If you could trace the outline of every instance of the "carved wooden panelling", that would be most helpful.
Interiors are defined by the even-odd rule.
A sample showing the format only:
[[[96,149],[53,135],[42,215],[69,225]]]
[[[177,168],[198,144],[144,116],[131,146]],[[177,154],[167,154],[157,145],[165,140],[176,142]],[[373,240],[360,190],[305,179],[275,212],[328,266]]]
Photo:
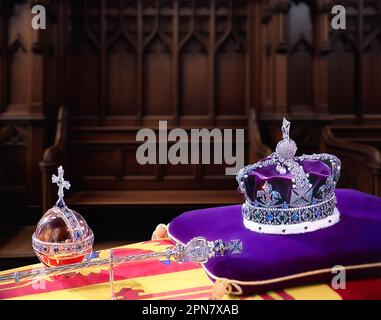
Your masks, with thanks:
[[[309,1],[301,1],[296,3],[292,2],[288,16],[289,62],[288,67],[289,71],[288,78],[288,100],[291,110],[300,111],[305,111],[313,105],[313,58],[314,48],[313,25],[313,7]]]
[[[381,66],[381,5],[380,1],[368,0],[354,1],[335,1],[345,6],[347,14],[347,30],[331,30],[331,44],[333,52],[331,54],[329,96],[330,112],[337,114],[356,114],[360,122],[366,114],[379,114],[381,110],[381,95],[377,85],[381,80],[380,70]]]
[[[69,66],[69,106],[73,115],[78,123],[105,125],[113,123],[138,123],[145,119],[168,119],[176,122],[181,119],[186,121],[187,117],[204,117],[213,124],[213,117],[245,115],[247,107],[248,82],[247,75],[247,1],[150,1],[72,0],[70,4],[70,28],[69,41],[70,47]]]
[[[228,189],[235,189],[236,183],[234,177],[225,175],[225,169],[230,166],[225,163],[218,165],[186,164],[173,165],[168,162],[168,164],[152,164],[140,165],[136,159],[136,152],[140,144],[134,140],[135,133],[133,130],[105,131],[96,133],[92,130],[84,130],[73,132],[69,138],[69,146],[67,152],[68,161],[66,169],[70,171],[73,183],[72,190],[77,191],[92,190],[170,190],[178,188],[183,190]],[[214,144],[212,139],[210,146],[211,153],[210,160],[214,160]],[[190,161],[191,149],[189,144],[188,149],[188,161]],[[157,144],[156,155],[158,161],[159,149]],[[222,152],[220,158],[224,159],[223,149],[216,152]],[[232,150],[236,151],[236,146],[233,142]],[[203,151],[200,146],[199,152],[201,157]],[[171,147],[174,143],[168,143],[167,148]],[[247,163],[248,155],[246,151],[245,158]]]
[[[43,0],[47,10],[47,30],[30,29],[31,5],[41,1],[13,1],[0,1],[0,128],[15,128],[25,136],[24,145],[9,145],[8,138],[1,140],[0,185],[2,189],[27,190],[28,204],[38,206],[40,199],[39,178],[38,164],[42,157],[43,149],[52,144],[56,116],[59,106],[67,107],[69,116],[67,138],[59,151],[67,150],[67,159],[63,163],[71,173],[74,191],[146,189],[195,189],[236,188],[234,179],[224,180],[224,166],[172,165],[154,165],[140,166],[136,161],[135,133],[142,127],[157,127],[159,120],[169,120],[168,127],[199,128],[229,127],[247,129],[249,112],[255,108],[265,144],[274,147],[280,137],[279,124],[285,114],[293,123],[293,134],[301,152],[318,152],[316,145],[323,127],[331,123],[338,124],[346,123],[379,124],[381,117],[381,0],[83,0]],[[330,26],[332,4],[343,4],[347,10],[347,30],[334,31]]]
[[[339,39],[333,41],[334,50],[330,55],[329,91],[329,100],[330,112],[334,114],[354,114],[355,112],[356,97],[355,86],[355,58],[347,41]]]
[[[26,171],[25,162],[26,154],[27,138],[23,128],[11,126],[10,127],[0,128],[0,155],[1,153],[0,162],[0,189],[4,191],[10,191],[15,188],[21,188],[20,192],[26,183],[26,179],[25,175]]]
[[[364,52],[363,72],[362,75],[364,83],[363,84],[363,104],[365,113],[374,114],[379,114],[381,109],[381,90],[379,90],[381,81],[381,61],[381,3],[379,2],[364,2],[363,14],[364,44],[363,48]]]

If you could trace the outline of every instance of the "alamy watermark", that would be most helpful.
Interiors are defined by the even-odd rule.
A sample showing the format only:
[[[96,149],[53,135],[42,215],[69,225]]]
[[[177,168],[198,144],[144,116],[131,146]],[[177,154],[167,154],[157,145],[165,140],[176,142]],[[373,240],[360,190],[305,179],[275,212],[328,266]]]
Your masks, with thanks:
[[[34,30],[38,30],[42,29],[45,30],[46,28],[46,8],[42,5],[34,5],[31,11],[34,16],[33,17],[31,23],[32,27]]]
[[[346,8],[342,5],[334,5],[332,8],[331,13],[335,16],[332,18],[331,25],[334,30],[344,30],[347,28],[346,23]]]
[[[46,290],[47,286],[47,280],[43,278],[40,279],[32,280],[31,285],[34,290]],[[34,271],[38,271],[41,269],[36,267],[32,269],[32,274]]]
[[[337,265],[333,267],[331,271],[331,272],[336,275],[332,278],[331,284],[332,288],[336,289],[337,290],[342,290],[346,289],[346,270],[344,266],[340,265]]]
[[[167,121],[159,121],[159,126],[158,135],[153,129],[143,129],[139,130],[136,136],[136,140],[144,143],[137,149],[136,156],[136,160],[140,165],[153,164],[191,165],[203,164],[207,165],[212,163],[212,155],[213,157],[213,164],[218,165],[225,164],[229,166],[225,170],[226,175],[235,175],[244,165],[244,129],[193,129],[189,130],[190,136],[185,129],[178,128],[168,131]],[[169,148],[168,144],[172,144]]]

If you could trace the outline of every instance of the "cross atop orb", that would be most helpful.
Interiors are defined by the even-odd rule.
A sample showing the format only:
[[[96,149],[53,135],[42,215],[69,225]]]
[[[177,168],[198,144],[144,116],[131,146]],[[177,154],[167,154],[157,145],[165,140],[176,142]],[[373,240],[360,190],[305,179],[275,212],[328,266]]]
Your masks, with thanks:
[[[53,174],[52,177],[52,183],[57,184],[58,188],[58,195],[59,199],[63,199],[64,197],[64,189],[65,189],[69,190],[71,186],[69,181],[65,181],[64,178],[64,171],[62,166],[61,165],[58,169],[58,176],[57,176]]]

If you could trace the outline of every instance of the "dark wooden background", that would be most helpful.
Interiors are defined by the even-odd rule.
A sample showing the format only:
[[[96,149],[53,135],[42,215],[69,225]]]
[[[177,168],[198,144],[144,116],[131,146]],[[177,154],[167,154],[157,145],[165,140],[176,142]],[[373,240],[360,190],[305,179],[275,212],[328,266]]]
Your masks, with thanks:
[[[300,152],[336,151],[346,159],[342,185],[377,193],[375,184],[365,186],[356,178],[371,157],[373,174],[369,179],[376,179],[381,141],[381,2],[377,0],[330,1],[326,0],[293,0],[162,0],[158,1],[130,0],[82,0],[4,1],[0,4],[0,208],[3,223],[35,223],[43,212],[43,181],[40,163],[47,174],[60,162],[65,166],[67,176],[72,182],[72,205],[105,213],[96,203],[108,209],[113,202],[124,215],[130,217],[135,213],[127,205],[144,206],[145,200],[150,199],[153,206],[178,206],[177,213],[183,209],[182,200],[193,206],[220,204],[231,201],[227,193],[235,193],[236,185],[234,178],[224,176],[224,166],[139,166],[135,159],[137,130],[144,127],[157,128],[159,120],[167,120],[170,127],[193,128],[244,128],[248,133],[246,143],[246,162],[257,160],[249,155],[253,148],[274,147],[280,135],[279,128],[283,115],[293,121],[292,135],[299,145]],[[334,31],[330,26],[332,4],[343,4],[347,9],[348,30]],[[32,30],[30,7],[39,3],[46,5],[48,17],[47,30]],[[55,149],[45,152],[54,143],[59,106],[65,106],[67,123]],[[335,140],[338,135],[348,143],[356,143],[374,148],[364,150],[350,144],[344,151],[337,149],[347,144]],[[214,202],[197,201],[198,192],[207,198],[214,193]],[[170,193],[163,197],[154,192],[193,191],[176,196]],[[356,140],[358,130],[368,130],[361,141]],[[360,149],[358,157],[353,163],[350,157]],[[154,222],[162,220],[160,215],[155,217]],[[124,191],[137,191],[131,195]]]

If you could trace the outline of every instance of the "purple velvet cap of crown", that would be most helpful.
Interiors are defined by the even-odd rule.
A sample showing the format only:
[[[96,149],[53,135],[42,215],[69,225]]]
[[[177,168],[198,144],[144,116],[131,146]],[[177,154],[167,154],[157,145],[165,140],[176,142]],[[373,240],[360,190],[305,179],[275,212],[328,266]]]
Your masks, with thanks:
[[[276,164],[265,167],[259,168],[249,173],[246,178],[242,178],[244,182],[247,196],[249,201],[253,203],[256,199],[258,191],[262,190],[265,183],[268,182],[278,192],[279,192],[282,198],[286,203],[290,203],[292,188],[294,184],[293,180],[294,178],[290,171],[283,175],[276,170]],[[332,170],[327,164],[319,160],[304,160],[302,161],[297,161],[303,168],[305,173],[309,175],[309,180],[312,185],[313,193],[313,198],[320,188],[326,183],[328,178],[332,175]],[[263,160],[268,160],[269,158]]]

